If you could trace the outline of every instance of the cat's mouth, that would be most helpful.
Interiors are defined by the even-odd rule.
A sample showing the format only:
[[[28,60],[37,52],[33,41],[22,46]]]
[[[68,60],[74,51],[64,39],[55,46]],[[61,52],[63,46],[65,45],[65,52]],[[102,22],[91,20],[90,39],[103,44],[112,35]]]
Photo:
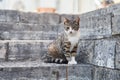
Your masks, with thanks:
[[[69,35],[74,36],[76,34],[72,32],[69,32],[68,36]]]

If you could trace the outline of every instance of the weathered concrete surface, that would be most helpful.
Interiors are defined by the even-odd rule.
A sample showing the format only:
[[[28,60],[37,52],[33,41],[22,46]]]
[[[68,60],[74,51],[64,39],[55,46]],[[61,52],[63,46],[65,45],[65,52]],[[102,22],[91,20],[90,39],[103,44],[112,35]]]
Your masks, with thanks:
[[[1,10],[0,13],[0,21],[8,21],[6,19],[5,12],[6,11]]]
[[[78,50],[78,54],[76,58],[76,59],[78,62],[79,63],[87,63],[96,65],[101,66],[107,67],[110,68],[115,68],[115,63],[114,65],[116,57],[118,57],[117,55],[115,58],[116,53],[116,49],[118,52],[119,50],[118,48],[120,47],[116,48],[116,40],[114,39],[102,39],[100,40],[80,40],[79,43]]]
[[[80,24],[80,31],[81,39],[97,39],[111,36],[111,15],[100,15],[102,16],[88,17],[81,17]]]
[[[112,33],[113,35],[118,34],[120,34],[120,14],[118,15],[114,15],[116,16],[112,17]]]
[[[37,62],[38,63],[34,62],[28,62],[18,63],[20,62],[16,63],[10,62],[9,63],[1,64],[0,62],[0,67],[1,67],[0,70],[0,79],[3,80],[22,80],[20,79],[29,80],[67,80],[65,79],[72,80],[92,80],[93,70],[94,69],[92,65],[82,65],[84,64],[78,65],[65,65],[59,64],[61,65],[55,64],[46,64],[42,63],[40,64]],[[22,67],[23,66],[19,67],[17,66],[22,65],[24,66]],[[14,65],[14,66],[12,65],[13,63]],[[1,66],[1,65],[3,65],[5,66]],[[25,65],[26,63],[26,67]],[[7,67],[8,66],[10,67]]]
[[[108,15],[106,14],[116,15],[120,14],[120,10],[119,6],[120,8],[120,3],[116,4],[106,8],[97,9],[93,11],[91,11],[81,15],[82,16],[86,17],[97,16]]]
[[[94,48],[95,43],[94,45],[95,42],[91,40],[81,40],[79,41],[78,50],[78,54],[76,58],[76,59],[78,62],[79,63],[92,63],[93,60]]]
[[[0,38],[3,40],[48,40],[46,39],[51,40],[56,39],[58,34],[58,26],[60,25],[46,25],[48,24],[44,25],[34,24],[18,23],[8,23],[2,22],[4,23],[0,23]]]
[[[120,42],[115,43],[117,44],[116,47],[116,53],[115,58],[116,56],[115,60],[115,64],[116,68],[120,69]]]
[[[30,13],[31,12],[26,13],[13,10],[0,10],[0,21],[5,22],[18,22],[27,23],[31,23],[35,24],[33,23],[42,24],[59,24],[60,22],[60,16],[57,14],[52,14],[44,13],[44,14]]]
[[[4,40],[41,40],[43,38],[42,33],[42,31],[36,32],[38,31],[9,31],[11,32],[6,31],[4,32],[2,32],[1,35],[1,39]]]
[[[0,21],[5,22],[19,22],[19,12],[18,11],[10,10],[0,10]]]
[[[25,23],[31,23],[44,24],[59,24],[60,20],[60,16],[57,14],[46,14],[48,13],[42,14],[30,13],[26,13],[22,12],[20,14],[20,22]],[[28,14],[29,14],[29,15],[28,16]]]
[[[7,47],[7,43],[3,42],[0,42],[0,60],[5,61],[6,59]]]
[[[6,11],[5,15],[6,13],[7,22],[19,22],[19,12],[18,11],[14,11],[13,9],[13,11],[9,10],[7,11],[6,9],[5,13]]]
[[[0,22],[0,31],[42,31],[43,25],[36,24],[28,23],[29,24],[25,23],[21,23],[7,22]]]
[[[52,32],[48,31],[50,32],[36,31],[9,31],[11,32],[4,31],[6,32],[1,32],[0,36],[1,40],[54,40],[58,37],[58,33],[56,32],[50,31]]]
[[[95,73],[94,71],[94,76],[93,80],[119,80],[120,78],[120,70],[114,70],[105,68],[95,67],[95,71],[94,69]]]
[[[9,51],[8,49],[9,53],[8,51],[9,56],[8,54],[8,60],[17,60],[15,61],[20,60],[20,61],[23,60],[21,61],[28,60],[34,60],[41,59],[41,57],[45,54],[47,54],[43,52],[48,50],[45,49],[45,47],[46,47],[48,43],[51,43],[49,42],[36,42],[32,41],[34,42],[10,42],[9,45]]]
[[[0,79],[3,80],[22,80],[20,79],[25,80],[119,80],[120,78],[120,70],[115,70],[101,67],[97,67],[92,65],[85,64],[73,65],[57,64],[50,64],[40,63],[40,61],[32,61],[30,62],[10,62],[0,63]]]
[[[115,55],[114,57],[115,53],[115,41],[111,40],[97,40],[99,41],[95,41],[95,51],[93,57],[93,64],[101,66],[109,67],[110,68],[114,68],[114,63]]]
[[[92,80],[92,75],[93,77],[92,71],[93,73],[93,67],[91,66],[84,66],[83,64],[83,67],[81,63],[81,66],[77,65],[78,66],[74,65],[76,66],[72,65],[74,66],[68,66],[68,77],[69,75],[68,80]]]

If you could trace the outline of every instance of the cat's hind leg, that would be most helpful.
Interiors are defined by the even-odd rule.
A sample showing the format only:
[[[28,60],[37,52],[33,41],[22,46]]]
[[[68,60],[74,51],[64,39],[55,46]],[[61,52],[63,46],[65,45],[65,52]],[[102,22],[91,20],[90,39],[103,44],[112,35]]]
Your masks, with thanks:
[[[48,47],[48,53],[53,59],[54,57],[53,63],[63,64],[67,64],[68,62],[64,54],[62,54],[59,48],[54,44],[50,44]]]

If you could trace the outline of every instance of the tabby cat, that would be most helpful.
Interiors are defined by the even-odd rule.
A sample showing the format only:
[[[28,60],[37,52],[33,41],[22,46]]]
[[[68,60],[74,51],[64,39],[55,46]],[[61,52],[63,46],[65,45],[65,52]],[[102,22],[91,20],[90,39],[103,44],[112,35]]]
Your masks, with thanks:
[[[78,42],[80,37],[79,28],[79,23],[80,19],[78,16],[78,18],[74,20],[70,20],[66,18],[64,18],[64,33],[61,34],[58,38],[59,39],[57,39],[48,45],[48,53],[45,59],[45,63],[46,62],[52,63],[50,62],[57,63],[72,64],[77,64],[77,61],[75,59],[76,53],[77,55],[77,50]]]

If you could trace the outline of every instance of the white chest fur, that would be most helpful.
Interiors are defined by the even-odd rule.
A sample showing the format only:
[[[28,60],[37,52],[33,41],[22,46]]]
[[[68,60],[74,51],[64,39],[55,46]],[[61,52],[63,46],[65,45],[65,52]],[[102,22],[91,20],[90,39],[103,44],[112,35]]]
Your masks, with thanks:
[[[78,42],[80,37],[80,34],[78,32],[76,35],[72,36],[68,36],[68,40],[71,42],[70,52]]]

